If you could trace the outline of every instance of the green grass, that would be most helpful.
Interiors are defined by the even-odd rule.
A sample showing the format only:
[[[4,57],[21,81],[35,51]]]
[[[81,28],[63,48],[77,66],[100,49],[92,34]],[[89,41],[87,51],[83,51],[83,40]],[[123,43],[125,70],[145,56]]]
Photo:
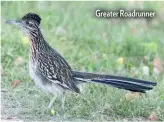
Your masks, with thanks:
[[[21,40],[24,40],[22,32],[17,29],[16,27],[5,24],[5,20],[12,19],[16,19],[21,17],[28,12],[37,12],[42,18],[42,22],[41,26],[46,39],[56,50],[62,54],[72,67],[73,69],[82,71],[93,72],[98,72],[133,77],[148,80],[155,81],[159,84],[151,91],[142,95],[139,99],[125,100],[126,91],[98,84],[87,84],[81,94],[68,94],[66,98],[65,111],[65,120],[95,120],[99,121],[108,120],[146,120],[153,110],[156,114],[159,120],[164,120],[164,94],[163,90],[164,86],[164,73],[157,75],[153,72],[153,60],[157,57],[164,61],[163,35],[164,29],[163,31],[164,26],[158,16],[149,22],[145,19],[133,20],[135,19],[98,19],[93,15],[96,8],[105,8],[111,10],[121,8],[136,8],[135,6],[140,3],[130,4],[127,2],[2,2],[1,21],[1,54],[3,71],[7,74],[2,76],[1,88],[7,90],[2,93],[2,118],[5,119],[15,117],[22,120],[40,120],[44,121],[49,120],[62,120],[61,107],[60,101],[58,99],[53,107],[56,112],[56,115],[52,116],[50,112],[46,110],[51,96],[46,94],[36,87],[30,77],[29,78],[28,67],[29,45]],[[162,13],[162,6],[163,2],[144,2],[143,5],[144,8],[152,9]],[[19,57],[23,57],[25,61],[21,66],[14,65],[14,61]],[[16,79],[22,80],[20,84],[14,88],[11,88],[10,84]],[[149,66],[149,76],[144,75],[142,70],[143,66]],[[125,59],[124,63],[121,65],[117,63],[117,59],[121,57]],[[61,28],[65,30],[65,33],[56,34],[57,28]],[[136,33],[132,32],[135,28]]]

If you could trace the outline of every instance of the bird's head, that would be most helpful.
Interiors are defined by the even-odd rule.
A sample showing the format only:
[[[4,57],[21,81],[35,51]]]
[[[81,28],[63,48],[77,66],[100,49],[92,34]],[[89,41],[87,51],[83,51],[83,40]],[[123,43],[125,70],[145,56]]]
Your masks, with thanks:
[[[30,34],[31,32],[35,32],[39,29],[40,21],[41,23],[41,18],[39,17],[40,16],[34,13],[29,13],[27,14],[20,19],[18,20],[10,20],[6,21],[6,23],[11,24],[13,24],[19,26],[26,34]]]

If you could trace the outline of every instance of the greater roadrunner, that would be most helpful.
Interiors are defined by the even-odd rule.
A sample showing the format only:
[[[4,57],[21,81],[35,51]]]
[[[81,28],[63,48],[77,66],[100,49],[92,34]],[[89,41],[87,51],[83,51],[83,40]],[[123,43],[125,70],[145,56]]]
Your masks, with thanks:
[[[29,38],[30,42],[30,55],[29,68],[30,74],[36,85],[40,87],[41,89],[54,94],[54,98],[50,101],[48,108],[51,108],[55,100],[57,95],[59,95],[63,96],[62,99],[62,109],[64,106],[64,96],[63,94],[68,91],[72,91],[77,93],[81,93],[78,87],[79,84],[84,83],[90,83],[90,82],[106,84],[115,87],[122,89],[129,90],[135,92],[140,92],[144,93],[147,90],[151,90],[156,84],[157,83],[137,79],[124,77],[108,75],[89,73],[83,72],[73,71],[69,65],[61,55],[48,44],[44,38],[40,29],[40,25],[41,19],[37,14],[33,13],[27,13],[22,19],[16,20],[9,20],[5,23],[14,24],[18,26],[26,33]]]

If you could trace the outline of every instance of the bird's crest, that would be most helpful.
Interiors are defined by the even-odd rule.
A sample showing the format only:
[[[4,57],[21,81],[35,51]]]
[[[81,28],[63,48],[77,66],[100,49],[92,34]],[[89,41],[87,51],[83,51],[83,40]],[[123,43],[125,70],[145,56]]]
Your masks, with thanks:
[[[39,25],[41,21],[41,20],[40,16],[34,13],[29,13],[25,15],[22,19],[23,20],[31,20],[36,21]]]

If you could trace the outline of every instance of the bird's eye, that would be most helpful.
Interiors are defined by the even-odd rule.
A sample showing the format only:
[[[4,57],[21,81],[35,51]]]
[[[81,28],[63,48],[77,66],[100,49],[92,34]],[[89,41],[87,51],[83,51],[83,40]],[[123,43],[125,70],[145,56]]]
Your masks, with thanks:
[[[32,27],[32,23],[28,21],[26,21],[26,24],[31,27]]]
[[[29,21],[26,21],[26,24],[29,24]]]

